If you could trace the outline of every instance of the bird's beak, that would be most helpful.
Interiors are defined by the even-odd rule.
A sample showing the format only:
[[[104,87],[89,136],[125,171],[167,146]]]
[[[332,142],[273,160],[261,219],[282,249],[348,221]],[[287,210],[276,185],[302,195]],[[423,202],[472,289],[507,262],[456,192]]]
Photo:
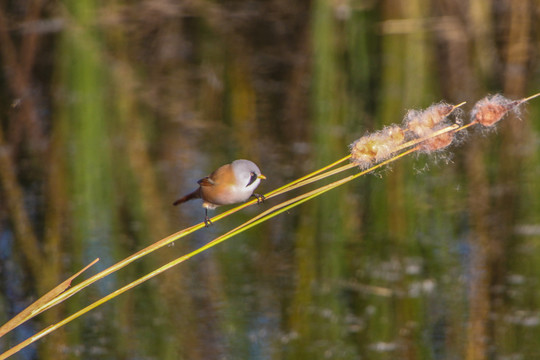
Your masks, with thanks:
[[[265,176],[262,174],[257,177],[258,178],[264,180],[266,180],[266,176]]]

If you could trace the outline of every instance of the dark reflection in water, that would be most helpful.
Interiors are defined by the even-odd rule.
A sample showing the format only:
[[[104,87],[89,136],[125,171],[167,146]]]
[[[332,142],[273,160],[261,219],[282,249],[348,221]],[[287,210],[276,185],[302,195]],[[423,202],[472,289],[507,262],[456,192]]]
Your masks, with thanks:
[[[156,0],[99,4],[89,0],[75,0],[58,3],[25,0],[0,4],[1,117],[0,124],[0,322],[4,323],[33,301],[98,256],[101,270],[169,234],[201,221],[204,212],[198,201],[172,208],[174,198],[196,187],[196,181],[220,165],[241,157],[255,161],[269,179],[258,189],[263,193],[347,155],[348,145],[363,134],[400,121],[408,109],[420,109],[443,99],[452,104],[467,101],[462,116],[466,122],[472,105],[487,94],[499,92],[514,100],[540,91],[538,60],[538,4],[534,1],[487,0],[480,2],[444,1],[227,1],[221,2]],[[540,274],[539,100],[532,100],[519,115],[506,117],[494,131],[472,130],[444,153],[410,156],[279,216],[180,265],[61,328],[13,358],[34,359],[95,358],[180,359],[531,359],[540,355],[538,278]],[[2,352],[120,286],[201,245],[279,202],[283,197],[244,210],[146,257],[0,338]]]

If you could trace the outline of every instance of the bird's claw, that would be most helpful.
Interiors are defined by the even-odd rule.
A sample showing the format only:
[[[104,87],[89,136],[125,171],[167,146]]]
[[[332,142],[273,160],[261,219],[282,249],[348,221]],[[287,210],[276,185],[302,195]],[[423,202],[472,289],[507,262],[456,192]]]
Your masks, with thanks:
[[[205,216],[204,223],[205,223],[205,227],[208,227],[213,224],[209,217],[207,216]]]
[[[257,200],[257,204],[259,204],[263,203],[266,199],[264,195],[256,194],[258,193],[253,193],[251,196],[256,198]]]

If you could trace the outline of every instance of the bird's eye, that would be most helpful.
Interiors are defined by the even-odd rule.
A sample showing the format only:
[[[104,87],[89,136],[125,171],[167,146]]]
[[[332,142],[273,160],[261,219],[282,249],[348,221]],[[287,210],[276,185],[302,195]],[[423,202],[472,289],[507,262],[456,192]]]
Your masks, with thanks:
[[[256,173],[252,172],[250,174],[250,179],[247,185],[245,186],[247,187],[254,183],[257,179],[258,177]]]

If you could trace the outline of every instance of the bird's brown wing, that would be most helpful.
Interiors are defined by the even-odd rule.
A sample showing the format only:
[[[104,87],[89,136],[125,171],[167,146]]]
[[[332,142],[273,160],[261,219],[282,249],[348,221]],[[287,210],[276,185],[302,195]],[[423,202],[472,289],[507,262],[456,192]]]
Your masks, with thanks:
[[[196,182],[201,186],[213,186],[215,184],[213,180],[209,177],[205,177],[201,179]]]
[[[202,186],[221,186],[226,185],[224,186],[232,185],[236,183],[236,179],[234,173],[232,169],[231,164],[227,164],[220,167],[208,176],[202,179],[197,183]]]

